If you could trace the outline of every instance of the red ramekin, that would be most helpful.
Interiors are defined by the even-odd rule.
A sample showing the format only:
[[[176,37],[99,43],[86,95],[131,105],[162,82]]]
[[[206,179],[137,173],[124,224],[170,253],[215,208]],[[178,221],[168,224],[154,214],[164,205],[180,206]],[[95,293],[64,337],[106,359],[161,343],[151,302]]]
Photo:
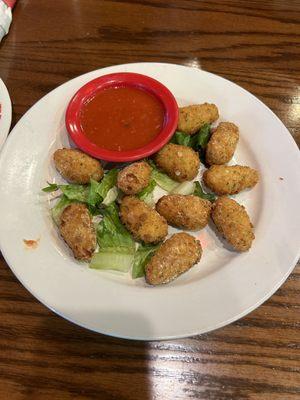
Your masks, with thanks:
[[[169,141],[176,129],[178,121],[178,105],[172,93],[162,84],[156,80],[142,74],[122,72],[105,75],[95,79],[89,82],[80,88],[73,97],[67,107],[65,121],[67,130],[74,143],[84,152],[96,158],[108,161],[117,162],[133,161],[147,157],[158,151],[161,147]],[[162,129],[154,139],[146,145],[136,149],[124,151],[113,151],[102,148],[93,143],[87,138],[82,130],[80,122],[80,115],[83,105],[99,91],[114,87],[126,87],[126,86],[138,88],[142,89],[151,93],[162,103],[165,112],[164,117],[164,123]]]

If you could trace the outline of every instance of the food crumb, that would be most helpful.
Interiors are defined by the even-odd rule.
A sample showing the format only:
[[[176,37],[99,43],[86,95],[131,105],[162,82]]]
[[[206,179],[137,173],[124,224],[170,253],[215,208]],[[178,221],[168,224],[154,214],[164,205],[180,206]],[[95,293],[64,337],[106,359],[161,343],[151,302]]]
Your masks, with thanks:
[[[23,241],[25,245],[28,249],[36,249],[38,246],[40,239],[35,240],[31,240],[23,239]]]
[[[279,177],[279,180],[284,180],[284,178],[283,177]]]

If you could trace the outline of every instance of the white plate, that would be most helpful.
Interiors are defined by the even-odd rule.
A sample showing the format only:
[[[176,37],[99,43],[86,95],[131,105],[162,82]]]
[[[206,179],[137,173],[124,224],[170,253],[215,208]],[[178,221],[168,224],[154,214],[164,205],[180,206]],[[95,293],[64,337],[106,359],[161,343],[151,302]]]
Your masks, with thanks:
[[[9,94],[5,85],[3,81],[0,78],[0,151],[7,137],[11,123],[12,109]]]
[[[300,160],[298,148],[289,133],[280,121],[268,108],[252,95],[238,86],[218,76],[200,70],[169,64],[139,63],[111,67],[88,73],[70,81],[51,92],[32,107],[15,126],[1,155],[0,166],[1,179],[0,200],[0,219],[1,223],[0,242],[3,255],[17,277],[30,292],[51,309],[65,318],[89,329],[114,336],[139,339],[159,339],[183,337],[205,332],[225,325],[245,315],[266,300],[284,281],[293,269],[299,253],[300,231],[299,199],[300,195]],[[49,180],[58,179],[51,160],[52,151],[62,145],[69,145],[64,123],[64,113],[69,100],[81,85],[98,76],[119,71],[129,71],[142,73],[158,79],[172,91],[180,105],[205,102],[215,103],[219,108],[222,120],[234,121],[240,128],[241,138],[234,161],[260,169],[261,181],[254,189],[236,196],[238,201],[246,205],[255,226],[256,239],[250,252],[240,254],[230,251],[209,227],[197,234],[204,248],[204,254],[200,263],[171,284],[158,287],[148,287],[143,279],[131,280],[129,276],[116,273],[89,270],[87,266],[74,261],[68,249],[58,236],[49,215],[49,195],[40,195],[40,189]],[[40,239],[36,249],[27,249],[22,239]]]

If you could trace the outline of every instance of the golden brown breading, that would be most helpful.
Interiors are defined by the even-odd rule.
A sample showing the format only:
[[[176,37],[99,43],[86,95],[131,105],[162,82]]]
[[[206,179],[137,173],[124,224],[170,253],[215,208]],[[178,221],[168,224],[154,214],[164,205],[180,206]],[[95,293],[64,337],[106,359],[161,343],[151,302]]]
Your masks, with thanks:
[[[103,169],[99,161],[93,158],[77,149],[68,149],[65,148],[56,150],[53,156],[55,165],[57,169],[64,178],[68,181],[73,183],[82,184],[88,184],[91,178],[97,181],[100,181],[104,174]]]
[[[213,133],[207,145],[206,152],[206,163],[209,165],[219,165],[224,164],[230,161],[235,151],[239,138],[239,132],[238,128],[235,124],[228,122],[221,122]]]
[[[156,205],[156,210],[167,220],[168,224],[184,229],[195,230],[204,228],[208,222],[211,210],[211,203],[197,196],[191,195],[183,195],[176,194],[172,195],[167,195],[160,198]]]
[[[144,202],[133,196],[127,196],[123,198],[120,208],[120,216],[123,223],[136,239],[140,240],[146,243],[157,243],[163,240],[166,236],[168,232],[168,226],[165,219],[153,209]]]
[[[61,215],[59,228],[61,234],[65,241],[71,249],[74,255],[74,257],[80,260],[89,260],[96,248],[96,233],[93,225],[91,216],[86,205],[79,203],[72,203],[64,209]]]
[[[167,283],[173,280],[180,275],[188,270],[201,259],[202,251],[200,242],[190,235],[182,232],[173,235],[172,237],[166,240],[156,252],[150,260],[145,269],[147,282],[152,285],[157,285]]]
[[[151,168],[147,162],[143,161],[137,162],[129,165],[119,172],[118,176],[117,185],[125,194],[131,195],[139,193],[143,189],[148,186],[150,180],[151,174]]]
[[[169,143],[162,148],[155,156],[155,161],[159,168],[166,172],[171,178],[179,182],[182,182],[187,180],[191,180],[195,178],[198,172],[200,164],[199,155],[192,149],[188,147],[180,145]]]
[[[219,118],[219,114],[216,105],[212,104],[204,103],[205,104],[192,105],[184,107],[179,108],[178,130],[187,134],[193,134],[197,132],[206,122],[210,124],[215,121]]]
[[[233,166],[218,165],[214,165],[204,172],[203,176],[204,184],[208,187],[214,192],[219,195],[229,195],[238,193],[247,188],[251,188],[255,186],[259,180],[259,176],[256,170],[246,166],[235,165]]]
[[[219,197],[213,205],[212,213],[211,216],[218,230],[231,245],[238,251],[245,251],[249,250],[255,237],[253,231],[253,226],[247,213],[244,207],[234,200],[227,197]]]

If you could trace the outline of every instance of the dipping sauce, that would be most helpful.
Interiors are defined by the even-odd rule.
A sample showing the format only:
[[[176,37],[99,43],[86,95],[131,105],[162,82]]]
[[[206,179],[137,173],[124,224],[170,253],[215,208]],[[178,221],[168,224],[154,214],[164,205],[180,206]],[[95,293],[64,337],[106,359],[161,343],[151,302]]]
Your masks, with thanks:
[[[80,122],[83,133],[89,140],[98,146],[107,150],[120,151],[132,150],[142,147],[152,141],[163,128],[164,120],[164,108],[160,101],[152,94],[144,90],[132,87],[115,87],[99,91],[95,96],[85,103],[82,109],[80,117]]]

